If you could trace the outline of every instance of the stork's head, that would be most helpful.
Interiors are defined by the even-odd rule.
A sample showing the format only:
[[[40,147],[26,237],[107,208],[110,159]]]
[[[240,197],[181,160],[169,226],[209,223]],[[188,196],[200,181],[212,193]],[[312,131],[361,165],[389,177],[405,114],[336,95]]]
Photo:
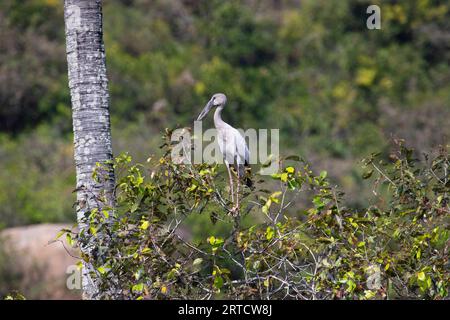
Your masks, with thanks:
[[[221,93],[215,93],[211,98],[206,105],[198,117],[197,120],[198,121],[202,120],[208,113],[211,109],[213,107],[222,107],[226,104],[227,100],[225,94]]]

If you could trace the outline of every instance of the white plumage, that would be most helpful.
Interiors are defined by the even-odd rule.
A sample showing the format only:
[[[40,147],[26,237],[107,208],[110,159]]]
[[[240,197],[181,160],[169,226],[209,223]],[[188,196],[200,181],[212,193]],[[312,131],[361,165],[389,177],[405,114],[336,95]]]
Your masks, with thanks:
[[[227,99],[225,95],[221,93],[215,93],[206,105],[198,117],[198,121],[202,120],[208,113],[212,107],[216,107],[214,115],[214,124],[217,131],[217,136],[219,148],[223,156],[229,175],[232,200],[234,203],[233,181],[230,169],[231,166],[235,167],[238,176],[237,183],[237,193],[236,198],[237,200],[233,210],[237,212],[239,205],[239,187],[240,179],[245,177],[245,167],[249,166],[250,154],[245,140],[238,130],[234,128],[222,120],[221,113],[227,101]],[[246,178],[246,182],[249,187],[251,186],[251,181]]]

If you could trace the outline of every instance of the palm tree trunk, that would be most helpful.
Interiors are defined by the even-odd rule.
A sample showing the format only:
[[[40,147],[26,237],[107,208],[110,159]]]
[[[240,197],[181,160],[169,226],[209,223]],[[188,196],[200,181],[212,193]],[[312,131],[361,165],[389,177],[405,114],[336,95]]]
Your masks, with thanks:
[[[74,156],[76,168],[77,194],[77,218],[80,230],[86,230],[85,213],[95,208],[100,209],[105,206],[113,204],[114,174],[113,170],[108,171],[106,179],[97,182],[92,179],[92,173],[97,163],[105,163],[105,161],[112,160],[112,151],[110,125],[108,84],[106,72],[105,53],[102,35],[102,0],[65,0],[64,8],[69,87],[71,96],[74,138]],[[95,271],[85,262],[83,269],[82,280],[84,298],[93,299],[101,297],[96,281],[90,278],[89,272]],[[96,246],[92,241],[88,244],[81,245],[81,251],[88,256],[92,256],[92,248]],[[97,200],[103,196],[107,200],[103,202]]]

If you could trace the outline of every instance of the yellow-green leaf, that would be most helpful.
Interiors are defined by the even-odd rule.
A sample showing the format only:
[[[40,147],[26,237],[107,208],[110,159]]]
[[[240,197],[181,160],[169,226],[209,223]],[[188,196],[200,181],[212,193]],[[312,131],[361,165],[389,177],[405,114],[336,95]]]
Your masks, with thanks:
[[[295,169],[292,167],[288,167],[284,170],[288,173],[294,173]]]
[[[149,224],[149,221],[145,220],[147,221],[143,221],[140,227],[142,230],[147,230],[149,226],[150,222]]]
[[[425,273],[422,271],[418,273],[417,276],[418,280],[423,281],[425,280]]]
[[[269,226],[268,228],[267,226],[266,233],[266,239],[270,241],[273,237],[274,236],[274,232],[273,228]]]

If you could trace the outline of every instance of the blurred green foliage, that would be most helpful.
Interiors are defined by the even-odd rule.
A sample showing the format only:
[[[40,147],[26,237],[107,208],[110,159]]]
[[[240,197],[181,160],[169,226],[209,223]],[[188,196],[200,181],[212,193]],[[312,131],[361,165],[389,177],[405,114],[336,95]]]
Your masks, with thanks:
[[[391,135],[403,138],[419,152],[448,142],[450,109],[450,47],[450,4],[446,1],[431,0],[397,1],[354,0],[350,1],[276,0],[259,2],[244,0],[221,1],[163,0],[109,0],[104,2],[104,37],[107,56],[115,153],[128,149],[140,162],[156,150],[161,129],[179,124],[188,126],[213,92],[225,92],[229,98],[224,117],[238,128],[281,128],[282,154],[298,153],[313,161],[318,168],[325,169],[346,188],[349,202],[363,206],[369,190],[361,189],[360,173],[355,161],[373,151],[387,152]],[[5,226],[34,222],[74,219],[72,208],[74,177],[72,158],[70,99],[68,89],[62,0],[2,0],[0,6],[0,220]],[[381,5],[382,30],[366,29],[366,7],[371,4]]]

